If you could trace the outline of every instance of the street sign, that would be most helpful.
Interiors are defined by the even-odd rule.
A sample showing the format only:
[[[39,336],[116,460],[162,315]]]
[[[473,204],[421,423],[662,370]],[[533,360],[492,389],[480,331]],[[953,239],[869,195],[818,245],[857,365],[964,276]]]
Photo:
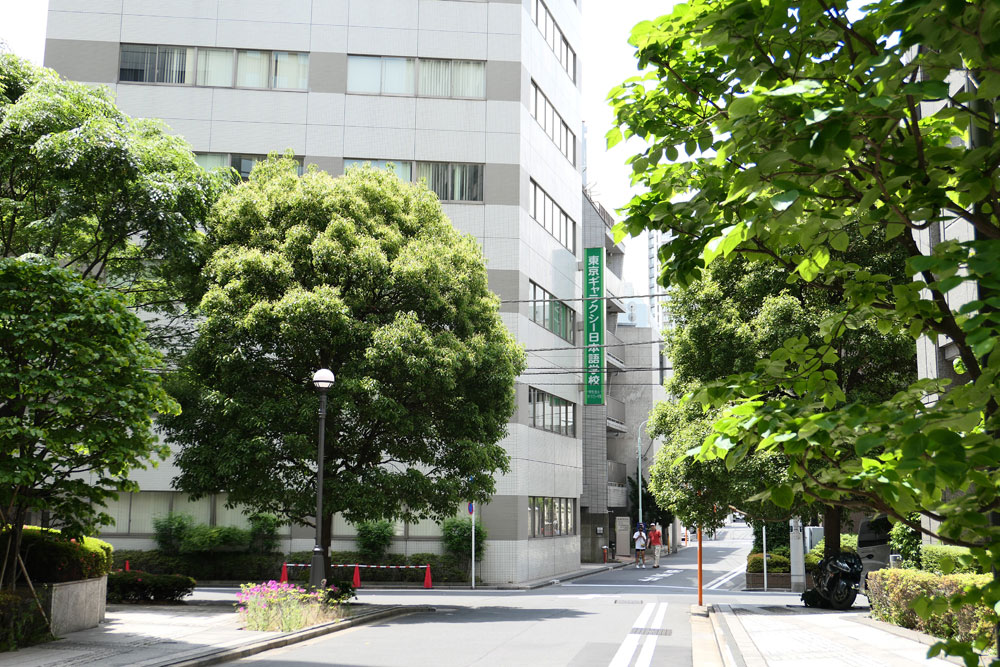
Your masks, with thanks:
[[[474,513],[474,503],[469,501],[468,506],[468,512],[470,515]]]
[[[585,248],[584,281],[585,312],[584,321],[584,331],[585,339],[584,356],[585,382],[584,405],[603,405],[605,401],[604,391],[605,361],[604,335],[605,329],[604,276],[604,247]]]

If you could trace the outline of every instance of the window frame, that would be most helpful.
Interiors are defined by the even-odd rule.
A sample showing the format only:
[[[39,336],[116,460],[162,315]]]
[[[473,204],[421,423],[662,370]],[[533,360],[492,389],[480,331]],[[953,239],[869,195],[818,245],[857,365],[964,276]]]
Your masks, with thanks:
[[[344,157],[344,170],[353,165],[377,162],[391,163],[398,165],[406,163],[410,165],[410,182],[415,183],[419,181],[418,169],[420,165],[440,165],[445,166],[446,189],[449,195],[454,195],[454,187],[453,178],[454,168],[458,166],[478,168],[479,174],[478,185],[480,199],[443,199],[439,197],[440,203],[459,204],[485,204],[485,163],[465,162],[451,162],[420,160],[399,160],[388,158],[352,158]],[[428,182],[428,188],[437,195],[436,191]]]
[[[529,215],[561,245],[575,256],[577,255],[577,224],[534,179],[529,179]],[[565,233],[566,239],[562,240],[556,232],[557,225],[562,224],[561,219],[565,220],[566,229]],[[539,209],[541,209],[541,219],[539,215]]]
[[[530,495],[528,499],[528,511],[529,515],[528,530],[528,539],[566,537],[578,536],[578,525],[576,520],[577,498]]]
[[[530,17],[540,32],[544,40],[556,57],[562,68],[569,76],[575,86],[577,82],[577,53],[570,43],[565,34],[559,26],[551,12],[542,0],[530,0],[531,5],[530,12]]]
[[[424,58],[413,56],[389,56],[385,55],[352,53],[347,55],[348,61],[347,67],[349,71],[351,58],[378,58],[380,62],[380,73],[379,92],[345,90],[346,94],[356,95],[436,99],[444,99],[482,101],[487,99],[487,72],[486,61],[464,58]],[[383,91],[384,59],[405,59],[414,61],[413,83],[413,93],[388,93]],[[483,83],[481,96],[472,97],[455,95],[454,65],[459,62],[480,64],[482,68]],[[426,61],[443,62],[449,63],[449,70],[448,95],[425,94],[421,90],[421,63]]]
[[[528,415],[528,426],[534,428],[573,438],[576,438],[577,413],[576,409],[577,405],[574,401],[570,401],[536,388],[529,386],[528,398],[529,402]]]
[[[306,88],[280,88],[275,86],[275,53],[281,53],[307,56],[310,61],[311,52],[282,49],[256,49],[207,46],[193,46],[169,44],[129,43],[119,43],[119,69],[117,83],[137,85],[176,86],[206,88],[229,88],[243,90],[262,90],[305,93],[309,92],[309,68],[311,64],[307,65]],[[186,83],[178,83],[151,81],[130,81],[121,79],[122,61],[122,48],[136,46],[154,48],[154,67],[153,76],[155,80],[159,66],[159,48],[170,48],[190,49],[193,53],[191,66],[186,70]],[[229,85],[198,84],[198,77],[202,51],[230,51],[232,55],[232,71]],[[239,52],[259,52],[267,55],[268,69],[265,87],[247,86],[237,85],[239,68]]]

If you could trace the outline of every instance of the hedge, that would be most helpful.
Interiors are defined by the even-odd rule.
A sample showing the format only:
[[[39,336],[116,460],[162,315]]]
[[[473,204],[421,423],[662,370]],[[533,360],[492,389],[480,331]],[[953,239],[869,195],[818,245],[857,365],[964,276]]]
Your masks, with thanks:
[[[993,645],[993,624],[996,616],[991,609],[981,604],[963,605],[956,609],[949,606],[941,610],[934,611],[924,620],[912,609],[913,602],[920,597],[950,596],[971,585],[985,585],[992,581],[992,576],[967,574],[941,575],[910,569],[890,568],[869,572],[867,582],[867,593],[873,618],[906,628],[916,630],[941,638],[970,642],[979,639],[989,640],[989,646]]]
[[[112,568],[113,548],[109,543],[95,538],[85,537],[81,540],[64,539],[59,531],[32,526],[25,526],[22,534],[20,551],[29,575],[33,583],[56,583],[98,577],[109,573]],[[7,530],[0,532],[0,544],[6,544]]]
[[[790,573],[790,560],[784,556],[773,554],[769,554],[767,561],[767,568],[769,573]],[[747,562],[747,567],[746,571],[749,573],[763,573],[763,554],[756,553],[748,555]]]
[[[429,553],[415,553],[408,557],[401,554],[386,554],[377,563],[367,563],[356,551],[333,551],[331,555],[331,564],[353,564],[357,563],[385,565],[431,565],[433,582],[468,582],[469,578],[468,564],[459,562],[454,556]],[[362,585],[366,582],[423,582],[425,574],[423,569],[366,569],[360,572]],[[287,562],[298,563],[311,563],[312,551],[291,552],[287,557]],[[353,576],[353,568],[334,568],[331,574],[334,581],[351,580]],[[306,583],[309,578],[308,568],[295,568],[289,572],[290,579]]]
[[[920,546],[920,557],[921,569],[928,572],[938,574],[945,574],[941,564],[943,559],[951,559],[953,567],[949,574],[983,574],[982,569],[977,561],[970,558],[967,563],[960,562],[959,558],[963,556],[969,556],[970,550],[966,547],[936,544],[925,544]]]
[[[266,581],[280,577],[281,564],[287,558],[279,553],[261,555],[240,553],[183,554],[169,555],[157,550],[142,551],[136,550],[119,550],[114,553],[114,569],[124,569],[125,561],[129,562],[130,569],[140,570],[155,574],[182,574],[200,580]]]
[[[173,574],[154,574],[141,571],[111,572],[108,577],[107,600],[114,603],[161,602],[179,602],[194,590],[196,583],[191,577]]]
[[[841,551],[857,552],[858,537],[856,534],[842,533],[840,536],[840,541]],[[820,559],[824,558],[825,538],[819,541],[808,553],[816,556]]]
[[[45,619],[40,613],[34,600],[8,591],[0,591],[0,651],[10,651],[51,639]]]

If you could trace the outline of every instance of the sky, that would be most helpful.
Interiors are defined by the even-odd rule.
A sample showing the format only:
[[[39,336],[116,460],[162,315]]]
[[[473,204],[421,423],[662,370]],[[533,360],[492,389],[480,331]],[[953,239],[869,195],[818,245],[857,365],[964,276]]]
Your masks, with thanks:
[[[582,111],[587,130],[587,171],[585,185],[589,186],[594,197],[613,213],[631,198],[630,169],[624,162],[630,154],[639,151],[635,141],[622,143],[607,151],[604,136],[614,120],[606,99],[608,90],[637,73],[632,49],[627,42],[632,26],[643,20],[654,18],[669,12],[673,0],[580,0],[583,4],[583,43],[577,48],[582,65]],[[6,42],[10,50],[39,64],[43,60],[45,27],[48,0],[0,0],[0,39]],[[647,293],[646,241],[643,235],[626,241],[625,281],[633,283],[637,294]]]

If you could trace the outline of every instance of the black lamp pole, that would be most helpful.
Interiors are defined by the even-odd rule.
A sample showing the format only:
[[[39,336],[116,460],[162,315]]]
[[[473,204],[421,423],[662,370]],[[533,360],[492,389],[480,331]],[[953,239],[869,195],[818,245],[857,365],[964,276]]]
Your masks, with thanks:
[[[314,374],[313,381],[314,386],[320,394],[317,463],[316,514],[316,522],[315,543],[312,556],[310,571],[310,587],[319,588],[325,587],[325,566],[324,551],[321,545],[322,539],[323,504],[322,497],[323,493],[325,425],[327,398],[327,393],[334,382],[334,374],[326,369],[321,369]]]

